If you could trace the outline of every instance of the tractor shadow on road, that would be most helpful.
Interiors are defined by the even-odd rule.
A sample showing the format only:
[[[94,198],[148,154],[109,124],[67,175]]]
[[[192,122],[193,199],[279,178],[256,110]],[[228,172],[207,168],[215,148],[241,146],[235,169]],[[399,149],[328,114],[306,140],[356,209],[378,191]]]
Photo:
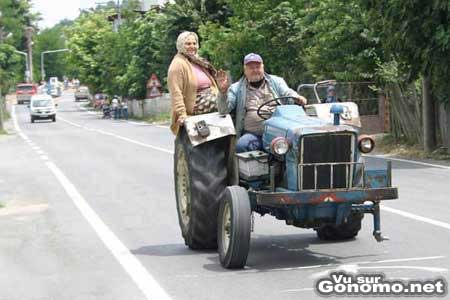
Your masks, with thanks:
[[[355,239],[340,241],[322,241],[317,238],[315,234],[268,235],[254,234],[252,236],[251,245],[247,262],[246,267],[259,272],[267,272],[286,268],[290,269],[311,267],[312,268],[327,265],[336,265],[343,264],[345,260],[356,258],[379,256],[376,254],[371,254],[355,255],[354,252],[348,252],[348,255],[331,255],[308,249],[310,246],[319,245],[324,245],[328,247],[350,243],[354,243]],[[228,270],[223,269],[220,264],[218,254],[208,258],[214,263],[203,266],[206,270],[217,272],[227,272]]]
[[[204,250],[200,251],[196,250],[195,251],[190,249],[185,245],[180,243],[181,244],[168,244],[145,246],[130,251],[132,254],[137,255],[161,256],[183,256],[190,255],[209,254],[218,253],[214,250]]]
[[[279,269],[288,268],[312,268],[327,265],[337,265],[347,263],[349,259],[375,257],[380,254],[357,254],[351,251],[344,255],[323,253],[309,249],[312,246],[318,246],[322,245],[329,249],[335,246],[343,247],[350,243],[357,243],[356,239],[351,239],[343,241],[322,241],[317,238],[315,234],[263,235],[259,234],[253,234],[247,264],[248,267],[259,272],[267,272]],[[180,242],[179,244],[167,244],[143,246],[139,248],[131,250],[132,254],[137,255],[160,256],[164,257],[177,256],[184,256],[207,255],[207,259],[212,262],[204,265],[204,269],[215,272],[229,272],[220,265],[218,254],[216,250],[192,250]],[[341,248],[340,253],[344,253]]]

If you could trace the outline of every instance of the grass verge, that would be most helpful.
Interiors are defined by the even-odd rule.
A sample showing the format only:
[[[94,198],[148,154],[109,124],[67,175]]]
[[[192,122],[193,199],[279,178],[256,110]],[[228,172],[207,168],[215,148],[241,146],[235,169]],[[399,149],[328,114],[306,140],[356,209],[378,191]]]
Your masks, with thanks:
[[[164,113],[153,116],[145,117],[144,118],[134,117],[130,117],[130,119],[147,122],[150,123],[165,123],[170,122],[171,117],[170,113]]]
[[[376,145],[375,149],[376,153],[384,154],[412,159],[429,159],[450,161],[450,155],[445,147],[440,147],[430,153],[425,153],[422,145],[417,144],[401,139],[396,139],[391,135],[386,135],[381,138],[376,140]]]

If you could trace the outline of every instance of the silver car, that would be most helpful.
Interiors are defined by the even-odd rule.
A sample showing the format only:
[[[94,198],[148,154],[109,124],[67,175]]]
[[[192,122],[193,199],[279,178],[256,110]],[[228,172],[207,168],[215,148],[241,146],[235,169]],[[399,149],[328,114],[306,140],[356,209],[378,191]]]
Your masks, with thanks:
[[[84,86],[80,86],[75,92],[74,97],[75,95],[75,101],[79,101],[81,99],[85,99],[90,100],[90,95],[88,87]]]
[[[35,120],[42,119],[50,119],[54,122],[56,122],[56,106],[54,101],[52,97],[44,94],[32,96],[29,106],[31,123],[34,123]]]

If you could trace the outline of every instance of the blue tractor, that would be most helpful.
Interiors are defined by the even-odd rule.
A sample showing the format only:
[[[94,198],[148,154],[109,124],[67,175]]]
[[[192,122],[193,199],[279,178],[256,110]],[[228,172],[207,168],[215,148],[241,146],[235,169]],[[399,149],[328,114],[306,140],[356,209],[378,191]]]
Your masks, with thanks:
[[[319,98],[304,107],[291,104],[293,100],[286,97],[271,100],[261,105],[257,112],[265,121],[263,139],[264,151],[253,151],[234,154],[234,127],[230,116],[216,113],[194,116],[187,119],[183,130],[175,140],[175,188],[180,226],[186,245],[193,249],[218,249],[221,265],[226,268],[241,268],[245,266],[249,250],[251,232],[253,228],[253,212],[262,215],[269,214],[289,225],[316,230],[319,239],[328,240],[353,239],[361,229],[361,223],[365,214],[373,214],[373,235],[378,242],[388,239],[380,233],[380,201],[398,198],[397,188],[391,186],[391,165],[389,161],[383,169],[371,169],[366,167],[362,154],[371,152],[375,144],[371,137],[359,133],[361,127],[357,105],[353,102],[321,103]]]

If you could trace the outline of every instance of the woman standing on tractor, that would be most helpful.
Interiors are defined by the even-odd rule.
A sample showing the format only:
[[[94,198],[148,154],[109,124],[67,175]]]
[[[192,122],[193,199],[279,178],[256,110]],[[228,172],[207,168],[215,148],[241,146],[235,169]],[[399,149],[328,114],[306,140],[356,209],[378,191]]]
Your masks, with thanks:
[[[178,36],[176,45],[178,52],[173,59],[169,67],[168,74],[168,86],[171,98],[172,106],[172,119],[171,130],[177,136],[180,127],[188,115],[195,115],[217,111],[216,101],[219,92],[219,88],[217,82],[220,82],[220,91],[225,91],[228,87],[225,73],[222,70],[218,71],[206,60],[198,55],[199,44],[197,33],[185,31]]]
[[[193,249],[217,249],[217,219],[219,202],[227,186],[228,171],[227,171],[229,139],[221,138],[193,147],[186,131],[182,126],[188,116],[205,114],[217,111],[217,100],[219,89],[217,82],[221,83],[220,91],[225,92],[228,87],[225,72],[221,71],[217,72],[213,66],[204,59],[198,56],[198,36],[192,32],[182,32],[177,39],[177,48],[178,52],[172,60],[168,73],[168,83],[172,104],[172,119],[171,130],[176,136],[175,142],[174,165],[175,190],[180,228],[186,245]]]

